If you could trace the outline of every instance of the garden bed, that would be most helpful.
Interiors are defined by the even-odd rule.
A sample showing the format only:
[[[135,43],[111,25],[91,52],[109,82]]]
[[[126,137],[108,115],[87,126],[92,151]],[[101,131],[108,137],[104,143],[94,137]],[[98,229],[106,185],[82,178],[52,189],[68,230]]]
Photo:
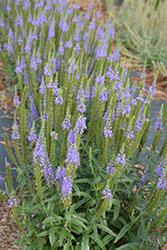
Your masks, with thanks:
[[[12,247],[12,241],[18,237],[15,237],[17,232],[18,232],[15,226],[15,223],[13,223],[8,226],[7,224],[10,220],[12,218],[12,214],[10,209],[8,207],[6,202],[0,199],[0,206],[2,206],[3,210],[2,215],[1,213],[0,221],[2,225],[0,228],[0,230],[2,242],[1,246],[7,249],[17,249],[15,244]],[[165,89],[165,85],[161,83],[163,83],[166,79],[162,79],[159,75],[159,78],[157,86],[157,98],[164,98],[164,100],[166,100],[166,96],[164,93]],[[149,70],[147,70],[147,75],[146,82],[147,86],[150,86],[152,83],[155,76],[155,74],[153,71]],[[134,68],[132,63],[132,65],[131,70],[136,72],[136,70],[138,70],[138,77],[136,77],[136,80],[136,81],[140,83],[140,77],[141,69],[138,69]],[[82,12],[86,12],[87,11],[87,7],[88,5],[86,4],[81,2],[81,10]],[[97,4],[97,1],[93,1],[93,10],[97,11],[99,7],[99,4]],[[106,11],[104,6],[102,6],[102,16],[103,16],[105,20],[107,17]],[[162,249],[166,249],[165,247]],[[135,79],[131,79],[134,80],[135,80]]]

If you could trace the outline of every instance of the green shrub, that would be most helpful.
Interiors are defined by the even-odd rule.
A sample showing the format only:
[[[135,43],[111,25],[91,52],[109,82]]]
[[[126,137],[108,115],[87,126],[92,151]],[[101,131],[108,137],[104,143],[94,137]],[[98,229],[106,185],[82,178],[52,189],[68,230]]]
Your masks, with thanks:
[[[166,1],[158,1],[158,6],[156,0],[152,1],[147,1],[143,0],[139,1],[124,0],[119,12],[118,10],[116,12],[115,1],[113,0],[106,1],[108,11],[111,17],[115,20],[116,28],[116,39],[123,41],[123,44],[121,52],[125,55],[129,56],[135,59],[137,65],[142,66],[147,60],[147,66],[152,67],[156,70],[158,69],[163,77],[167,76],[167,49],[167,17],[166,13],[167,3]]]
[[[5,52],[15,65],[18,79],[18,87],[21,99],[19,99],[17,87],[15,89],[14,103],[16,110],[14,118],[12,137],[15,147],[15,158],[9,146],[7,133],[5,139],[8,153],[18,172],[17,178],[18,186],[16,190],[13,189],[10,171],[11,165],[6,161],[7,178],[6,187],[9,205],[13,211],[14,217],[20,231],[21,238],[20,242],[15,242],[23,249],[63,249],[88,250],[113,249],[118,250],[125,249],[157,249],[156,238],[163,244],[162,236],[166,237],[166,176],[167,154],[166,137],[161,150],[157,153],[156,148],[167,121],[167,106],[161,108],[155,127],[155,134],[151,150],[147,152],[144,150],[150,124],[149,113],[151,99],[155,92],[157,75],[149,91],[149,95],[144,100],[145,84],[145,77],[143,71],[142,82],[138,96],[134,97],[136,85],[131,86],[129,80],[129,69],[124,67],[116,49],[111,55],[112,40],[114,33],[113,24],[108,21],[104,29],[98,27],[95,19],[90,23],[77,13],[78,5],[75,5],[73,11],[64,1],[54,2],[34,1],[26,2],[20,1],[17,7],[17,12],[12,12],[12,7],[8,13],[15,26],[11,26],[13,33],[17,32],[16,41],[10,34],[8,45],[3,46],[2,56]],[[24,29],[26,33],[20,46],[17,42]],[[32,19],[28,24],[28,17],[31,13]],[[11,42],[12,48],[7,47]]]

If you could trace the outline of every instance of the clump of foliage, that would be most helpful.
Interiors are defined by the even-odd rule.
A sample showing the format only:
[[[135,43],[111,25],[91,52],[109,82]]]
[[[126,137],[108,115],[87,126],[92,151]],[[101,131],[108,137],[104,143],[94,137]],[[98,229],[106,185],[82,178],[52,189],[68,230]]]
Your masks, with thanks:
[[[152,67],[156,70],[158,69],[163,77],[167,76],[167,14],[166,16],[167,2],[165,1],[155,1],[157,0],[150,1],[140,0],[142,1],[128,0],[124,0],[121,7],[119,11],[116,10],[115,4],[115,0],[106,1],[108,11],[111,17],[115,20],[116,28],[116,39],[123,41],[122,52],[124,54],[134,58],[137,65],[142,66],[147,60],[147,66]]]
[[[75,4],[73,8],[65,1],[22,1],[3,1],[3,17],[1,27],[1,32],[9,32],[8,41],[3,47],[1,53],[13,61],[18,79],[18,85],[15,89],[14,104],[16,109],[14,120],[12,136],[15,146],[15,158],[9,146],[7,133],[5,136],[6,147],[10,157],[16,166],[18,187],[14,191],[10,173],[11,165],[6,161],[7,178],[6,187],[9,205],[13,211],[14,217],[20,231],[21,239],[17,244],[23,249],[57,249],[94,250],[107,249],[111,250],[132,249],[157,249],[158,243],[163,244],[162,236],[166,237],[166,217],[167,211],[166,196],[167,136],[158,155],[156,149],[167,120],[167,106],[161,108],[155,127],[155,135],[150,152],[143,153],[150,125],[149,114],[151,99],[155,92],[157,75],[149,90],[147,98],[144,98],[145,86],[145,71],[141,77],[142,82],[138,96],[134,97],[136,85],[130,85],[129,78],[129,69],[124,66],[117,49],[112,53],[112,41],[114,34],[113,24],[109,21],[104,25],[98,25],[99,12],[90,23],[89,19],[90,3],[88,12],[85,18],[78,14],[79,5]]]

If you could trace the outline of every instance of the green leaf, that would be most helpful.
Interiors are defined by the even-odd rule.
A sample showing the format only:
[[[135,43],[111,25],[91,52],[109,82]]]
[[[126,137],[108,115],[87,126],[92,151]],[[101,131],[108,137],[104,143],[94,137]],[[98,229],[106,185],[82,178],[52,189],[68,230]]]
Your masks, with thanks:
[[[139,243],[128,243],[126,244],[121,246],[115,249],[116,250],[127,250],[134,249],[133,247],[139,247],[135,249],[137,249],[139,249],[140,245]]]
[[[37,242],[39,249],[40,250],[42,250],[42,242],[40,237],[37,237]]]
[[[118,240],[122,238],[127,232],[131,227],[132,225],[132,223],[128,223],[130,224],[126,224],[121,230],[117,236],[114,242],[114,245],[117,241],[118,243]]]
[[[89,235],[86,233],[83,238],[82,246],[82,250],[87,250],[89,246]]]
[[[4,200],[8,201],[8,197],[0,192],[0,198],[4,199]]]
[[[61,221],[63,218],[59,216],[54,212],[52,211],[48,211],[48,213],[50,216],[55,218],[56,220]]]
[[[106,232],[112,236],[116,237],[117,235],[110,229],[106,226],[101,224],[97,224],[97,227]]]
[[[93,227],[94,235],[97,239],[98,232],[97,231],[97,226],[95,222],[95,220],[92,225]]]
[[[85,230],[89,230],[88,229],[83,222],[78,219],[74,218],[72,218],[71,221],[71,223],[77,226],[79,226],[85,229]]]
[[[49,217],[45,219],[42,223],[45,224],[49,222],[49,223],[52,222],[59,221],[60,222],[61,221],[61,217],[57,216],[55,217],[49,216]]]
[[[98,169],[100,167],[99,162],[94,158],[96,157],[92,156],[92,159],[96,167],[97,165]]]
[[[75,209],[79,208],[81,206],[89,200],[89,199],[90,198],[86,197],[76,203],[75,205]]]
[[[90,184],[94,186],[101,181],[101,177],[99,176],[95,179],[94,180],[94,181]]]
[[[70,229],[71,231],[72,232],[76,234],[76,235],[83,234],[83,230],[85,230],[81,227],[73,224]]]
[[[32,250],[32,246],[27,246],[29,247],[23,248],[26,250]]]
[[[40,233],[36,236],[39,237],[43,237],[49,235],[49,232],[48,231],[44,231]]]
[[[59,245],[61,247],[66,233],[66,229],[67,228],[63,227],[60,234]]]
[[[54,231],[55,231],[54,227],[52,227],[54,226],[50,227],[49,232],[49,238],[51,246],[53,246],[53,244],[54,244],[56,239]]]
[[[160,0],[157,0],[155,6],[155,10],[156,10],[159,4]]]
[[[70,245],[71,245],[70,241],[68,241],[64,246],[63,250],[69,250]]]
[[[102,240],[104,244],[105,245],[106,245],[116,237],[109,235],[111,234],[107,234]]]
[[[83,192],[81,191],[79,196],[83,196],[88,198],[91,199],[93,198],[88,194],[89,193]],[[76,193],[74,193],[73,196],[78,196],[78,194]]]
[[[118,217],[120,210],[120,203],[117,199],[118,202],[113,202],[114,206],[115,204],[114,209],[114,215],[111,223],[114,223]]]
[[[48,199],[44,201],[44,203],[54,201],[58,199],[59,198],[57,194],[55,194],[55,195]]]
[[[78,219],[84,223],[90,224],[89,223],[86,219],[85,219],[78,215],[74,215],[72,216],[76,219]],[[85,214],[84,215],[85,217]]]
[[[90,234],[90,237],[93,241],[99,245],[102,250],[106,250],[106,248],[102,241],[101,242],[100,238],[96,237],[92,234],[91,236]]]
[[[82,179],[79,179],[74,181],[74,183],[91,183],[92,181],[90,179],[86,178]]]
[[[75,184],[73,184],[73,187],[76,193],[76,195],[80,197],[81,196],[80,191],[77,185]]]

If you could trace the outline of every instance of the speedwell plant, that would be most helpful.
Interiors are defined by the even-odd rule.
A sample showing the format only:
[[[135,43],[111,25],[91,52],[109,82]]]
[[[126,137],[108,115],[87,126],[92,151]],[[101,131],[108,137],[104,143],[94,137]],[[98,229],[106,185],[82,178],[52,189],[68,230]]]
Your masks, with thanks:
[[[9,56],[9,60],[13,61],[18,79],[18,84],[15,88],[14,104],[16,109],[14,120],[12,136],[15,147],[15,157],[10,149],[7,134],[5,134],[5,141],[10,158],[14,163],[18,172],[17,178],[18,186],[14,191],[10,172],[12,167],[6,160],[7,179],[6,186],[9,205],[13,211],[14,217],[20,232],[21,240],[17,242],[21,249],[33,249],[50,250],[63,249],[86,250],[157,249],[163,242],[162,236],[166,237],[166,223],[167,206],[166,202],[167,136],[161,149],[158,153],[156,149],[167,120],[167,106],[161,108],[155,126],[155,135],[150,151],[145,153],[145,145],[150,125],[149,115],[150,103],[156,89],[156,77],[145,99],[145,70],[141,77],[141,85],[137,97],[135,97],[136,84],[131,85],[128,77],[129,69],[124,66],[125,62],[122,62],[117,49],[111,54],[112,42],[114,35],[114,27],[109,21],[104,25],[97,25],[100,12],[89,22],[90,3],[88,13],[83,17],[78,14],[79,5],[69,6],[66,1],[22,1],[1,1],[4,12],[1,22],[1,32],[9,32],[8,42],[2,45],[1,56]]]

